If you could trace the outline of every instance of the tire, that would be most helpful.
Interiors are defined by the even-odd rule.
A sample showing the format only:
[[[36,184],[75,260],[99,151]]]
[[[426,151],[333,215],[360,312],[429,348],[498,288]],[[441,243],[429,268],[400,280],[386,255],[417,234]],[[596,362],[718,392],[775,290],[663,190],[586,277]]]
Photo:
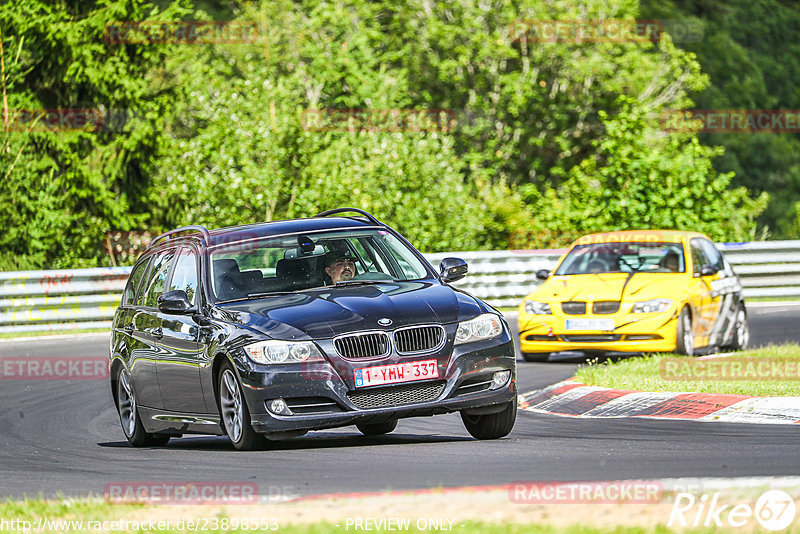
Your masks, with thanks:
[[[695,350],[694,345],[694,337],[692,325],[692,317],[688,307],[684,307],[681,311],[678,320],[676,335],[676,352],[685,355],[690,356],[694,355]]]
[[[724,347],[726,350],[735,351],[740,351],[748,348],[750,336],[747,315],[744,305],[740,305],[736,313],[732,341],[731,339],[731,344]]]
[[[382,423],[359,423],[355,425],[361,433],[366,436],[374,436],[387,434],[391,432],[396,428],[398,422],[396,419]]]
[[[461,414],[462,422],[469,433],[475,438],[480,440],[499,439],[509,434],[513,428],[516,419],[517,409],[517,400],[515,396],[514,400],[508,402],[502,411],[496,413],[483,415],[470,415],[462,411]]]
[[[128,442],[135,447],[154,446],[163,446],[171,439],[169,435],[147,433],[144,428],[139,415],[135,391],[129,371],[123,366],[117,376],[116,382],[117,388],[116,397],[121,426]]]
[[[238,450],[255,450],[266,448],[268,441],[264,435],[255,432],[251,424],[250,414],[243,395],[241,386],[231,364],[227,362],[221,366],[218,377],[217,400],[223,429],[233,445]]]
[[[547,362],[549,358],[550,354],[549,352],[545,353],[530,353],[522,352],[523,359],[527,362]]]

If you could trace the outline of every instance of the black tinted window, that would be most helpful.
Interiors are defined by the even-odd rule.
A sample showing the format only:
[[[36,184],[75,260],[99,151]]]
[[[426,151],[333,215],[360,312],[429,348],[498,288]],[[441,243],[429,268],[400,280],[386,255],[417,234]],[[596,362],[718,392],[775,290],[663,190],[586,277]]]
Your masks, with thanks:
[[[196,255],[194,251],[187,248],[182,248],[176,262],[175,267],[169,287],[169,291],[176,290],[184,290],[189,298],[190,303],[194,304],[197,291],[198,284],[196,260]]]
[[[136,299],[136,291],[146,270],[148,263],[149,262],[145,260],[136,265],[129,278],[125,288],[121,302],[121,305],[125,305],[132,304]]]
[[[164,292],[166,281],[175,251],[173,249],[156,255],[151,261],[151,265],[146,279],[140,290],[144,300],[137,298],[137,302],[141,301],[143,306],[157,308],[157,298]]]

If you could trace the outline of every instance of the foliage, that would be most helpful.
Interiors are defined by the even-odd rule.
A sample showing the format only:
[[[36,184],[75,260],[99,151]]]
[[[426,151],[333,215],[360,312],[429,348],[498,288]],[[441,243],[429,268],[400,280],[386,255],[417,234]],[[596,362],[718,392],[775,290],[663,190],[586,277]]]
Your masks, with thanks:
[[[146,203],[149,157],[158,135],[148,122],[107,125],[98,132],[59,123],[51,128],[43,118],[37,123],[21,121],[13,110],[60,110],[95,109],[130,118],[134,113],[146,119],[156,117],[165,97],[148,95],[145,75],[162,55],[158,50],[107,46],[102,38],[107,21],[145,18],[152,7],[138,1],[48,2],[41,0],[22,0],[0,6],[0,29],[4,54],[4,113],[0,168],[4,186],[0,191],[0,269],[45,268],[96,265],[103,256],[103,235],[111,229],[124,229],[144,223],[148,213],[140,211]],[[177,3],[159,17],[173,17],[186,11]]]
[[[682,27],[696,28],[690,37],[679,43],[681,47],[696,54],[711,82],[708,87],[692,96],[698,109],[800,109],[800,95],[795,89],[800,81],[800,35],[796,30],[800,22],[800,11],[795,3],[778,0],[734,0],[712,3],[695,0],[642,0],[642,17],[672,20]],[[740,133],[705,133],[700,135],[701,141],[710,146],[724,146],[725,154],[714,160],[714,168],[723,173],[734,172],[733,185],[746,187],[755,196],[765,191],[770,193],[770,201],[758,222],[769,230],[771,237],[779,239],[800,239],[800,223],[795,214],[795,205],[800,199],[800,137],[795,133]]]
[[[95,265],[109,262],[103,239],[111,231],[159,231],[191,222],[214,227],[313,214],[326,208],[351,205],[367,209],[394,226],[425,251],[553,246],[588,230],[648,226],[700,229],[721,240],[753,237],[766,196],[751,200],[742,189],[728,189],[731,174],[718,172],[710,163],[723,152],[699,144],[696,134],[659,135],[659,112],[692,107],[691,97],[709,84],[694,54],[674,46],[672,41],[539,43],[527,39],[526,20],[637,18],[639,1],[590,0],[579,5],[566,0],[460,0],[448,3],[411,0],[404,4],[382,1],[265,0],[243,4],[211,0],[146,3],[142,0],[82,0],[78,2],[25,0],[0,7],[8,107],[29,109],[82,108],[123,109],[132,117],[119,132],[49,131],[5,132],[0,168],[8,186],[0,194],[0,269]],[[261,40],[242,44],[115,44],[102,41],[105,27],[110,21],[208,19],[212,16],[259,21]],[[371,122],[316,128],[308,126],[309,110],[371,117]],[[397,128],[390,111],[422,116],[422,121]]]
[[[749,198],[745,188],[728,189],[731,174],[717,174],[712,167],[710,159],[722,151],[701,145],[695,135],[687,134],[666,134],[652,129],[644,115],[629,98],[621,98],[622,107],[618,115],[611,117],[604,111],[599,112],[607,131],[605,137],[595,142],[595,153],[571,169],[569,180],[556,189],[548,189],[536,203],[536,211],[559,214],[548,227],[554,243],[564,245],[585,233],[627,229],[670,228],[703,232],[714,239],[742,241],[753,239],[754,220],[763,210],[768,200],[766,192],[756,199]]]

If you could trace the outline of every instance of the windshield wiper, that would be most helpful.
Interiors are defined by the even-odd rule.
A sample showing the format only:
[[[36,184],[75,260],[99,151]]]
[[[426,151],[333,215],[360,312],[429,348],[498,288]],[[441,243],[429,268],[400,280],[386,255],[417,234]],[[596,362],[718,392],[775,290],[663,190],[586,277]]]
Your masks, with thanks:
[[[382,283],[388,283],[395,282],[392,280],[350,280],[348,281],[340,281],[335,284],[335,287],[348,286],[368,285],[372,285]]]

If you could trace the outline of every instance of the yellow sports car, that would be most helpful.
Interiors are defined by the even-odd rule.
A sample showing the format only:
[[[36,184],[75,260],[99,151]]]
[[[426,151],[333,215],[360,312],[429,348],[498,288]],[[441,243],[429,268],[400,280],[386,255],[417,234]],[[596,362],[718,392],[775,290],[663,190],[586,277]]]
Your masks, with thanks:
[[[643,230],[593,234],[582,237],[572,244],[552,274],[545,270],[537,272],[537,278],[545,281],[520,304],[518,318],[522,354],[526,361],[546,361],[552,352],[579,351],[590,354],[612,352],[678,352],[689,355],[721,348],[739,350],[746,348],[749,338],[747,315],[739,279],[709,238],[699,233],[677,231]]]

